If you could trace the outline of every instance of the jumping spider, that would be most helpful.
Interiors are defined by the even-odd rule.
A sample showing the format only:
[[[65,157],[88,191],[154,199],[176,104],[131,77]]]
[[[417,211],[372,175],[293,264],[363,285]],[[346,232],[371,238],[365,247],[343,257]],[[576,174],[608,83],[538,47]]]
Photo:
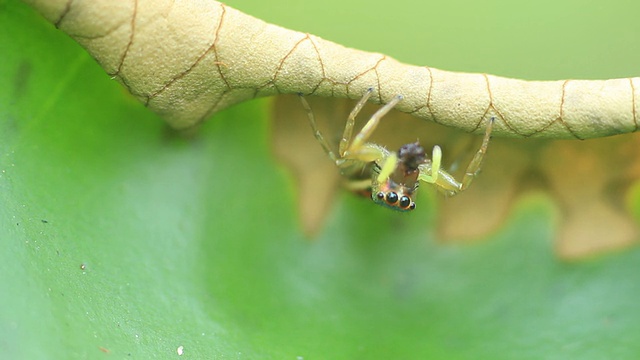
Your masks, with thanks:
[[[428,159],[424,149],[418,142],[403,145],[397,152],[391,151],[380,145],[367,142],[382,118],[403,99],[403,95],[398,95],[374,113],[362,129],[352,138],[355,119],[373,92],[373,88],[369,88],[350,113],[339,146],[337,156],[319,130],[313,113],[309,104],[303,96],[299,94],[304,108],[307,112],[309,120],[315,136],[327,154],[340,170],[342,175],[347,179],[346,187],[355,192],[366,194],[376,203],[400,211],[414,210],[416,205],[413,199],[421,181],[432,184],[447,195],[452,196],[466,189],[478,173],[489,143],[494,118],[490,119],[487,124],[482,144],[469,164],[460,183],[450,174],[441,168],[442,151],[438,145],[433,147],[431,159]]]

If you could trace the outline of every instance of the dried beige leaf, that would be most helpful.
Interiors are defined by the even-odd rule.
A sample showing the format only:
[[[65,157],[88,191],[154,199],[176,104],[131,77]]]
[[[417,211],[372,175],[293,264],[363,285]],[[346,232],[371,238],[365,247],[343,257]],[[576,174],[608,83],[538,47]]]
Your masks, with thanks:
[[[127,1],[94,0],[90,1],[55,0],[26,0],[48,19],[83,45],[113,77],[119,80],[135,96],[177,128],[189,127],[232,105],[255,97],[298,92],[326,97],[359,98],[368,87],[375,87],[373,102],[383,103],[400,93],[406,98],[396,108],[414,116],[470,131],[478,131],[485,120],[495,118],[494,134],[499,136],[585,139],[638,131],[638,121],[640,78],[602,80],[525,81],[484,74],[458,73],[403,64],[385,55],[350,49],[312,35],[293,31],[259,20],[216,1],[133,0]]]

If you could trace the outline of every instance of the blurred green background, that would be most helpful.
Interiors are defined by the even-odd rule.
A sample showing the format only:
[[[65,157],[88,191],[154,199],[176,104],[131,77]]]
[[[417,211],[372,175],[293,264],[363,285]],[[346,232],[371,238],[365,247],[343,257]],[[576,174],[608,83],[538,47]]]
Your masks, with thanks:
[[[243,104],[216,115],[192,138],[179,137],[126,93],[78,45],[18,0],[0,0],[0,289],[0,357],[9,359],[88,358],[379,359],[637,358],[640,353],[640,285],[634,277],[640,268],[640,250],[636,248],[567,264],[553,256],[554,208],[549,198],[541,195],[524,198],[501,231],[477,245],[439,244],[431,229],[437,209],[425,205],[413,216],[392,213],[346,194],[341,195],[320,236],[312,241],[302,236],[296,213],[296,189],[291,174],[269,155],[269,98]],[[640,2],[524,2],[502,1],[438,2],[328,1],[278,1],[231,1],[226,3],[265,20],[361,49],[383,52],[405,62],[461,71],[478,71],[530,79],[637,77],[640,52],[638,13]]]
[[[226,3],[247,13],[285,27],[314,34],[350,47],[387,54],[403,62],[455,71],[472,72],[485,72],[497,75],[534,80],[553,80],[569,78],[596,79],[637,76],[640,51],[640,23],[638,19],[640,4],[632,0],[602,1],[561,0],[521,1],[493,0],[469,1],[432,1],[398,0],[392,2],[363,0],[341,1],[271,1],[267,4],[262,2],[235,0]]]

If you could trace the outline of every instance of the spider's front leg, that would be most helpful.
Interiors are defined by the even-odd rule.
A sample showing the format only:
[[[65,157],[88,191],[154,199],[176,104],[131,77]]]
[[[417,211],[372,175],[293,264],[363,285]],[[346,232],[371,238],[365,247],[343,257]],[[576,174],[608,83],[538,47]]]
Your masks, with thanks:
[[[346,159],[353,159],[365,162],[369,162],[379,160],[381,155],[379,147],[367,145],[367,141],[377,127],[381,119],[394,107],[403,99],[403,95],[397,95],[381,108],[374,113],[358,134],[357,133],[351,142],[350,138],[354,124],[355,117],[371,94],[371,87],[356,106],[350,115],[346,125],[344,134],[340,146],[340,156]]]
[[[458,182],[453,176],[441,168],[441,161],[442,153],[438,146],[434,146],[431,164],[426,164],[420,167],[420,171],[419,180],[433,184],[448,195],[452,196],[467,189],[480,170],[482,162],[487,150],[494,120],[493,116],[488,122],[483,139],[482,144],[467,167],[464,175],[462,181]]]
[[[397,103],[403,99],[402,95],[398,95],[377,111],[372,116],[352,141],[352,135],[356,117],[362,109],[373,92],[373,88],[369,88],[358,102],[348,117],[339,146],[337,156],[333,151],[327,141],[319,130],[312,110],[302,93],[298,94],[304,109],[307,113],[314,135],[327,154],[339,167],[343,165],[346,159],[367,162],[378,160],[384,155],[379,148],[366,143],[369,138],[377,127],[382,117],[388,113]]]

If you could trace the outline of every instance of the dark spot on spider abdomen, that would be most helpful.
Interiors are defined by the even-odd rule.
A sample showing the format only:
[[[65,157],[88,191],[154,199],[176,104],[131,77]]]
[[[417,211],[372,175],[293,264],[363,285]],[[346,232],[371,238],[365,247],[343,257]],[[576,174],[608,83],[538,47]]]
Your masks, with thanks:
[[[403,145],[398,152],[398,158],[400,162],[404,164],[406,171],[414,171],[418,169],[418,166],[426,162],[426,156],[424,148],[417,142]]]

